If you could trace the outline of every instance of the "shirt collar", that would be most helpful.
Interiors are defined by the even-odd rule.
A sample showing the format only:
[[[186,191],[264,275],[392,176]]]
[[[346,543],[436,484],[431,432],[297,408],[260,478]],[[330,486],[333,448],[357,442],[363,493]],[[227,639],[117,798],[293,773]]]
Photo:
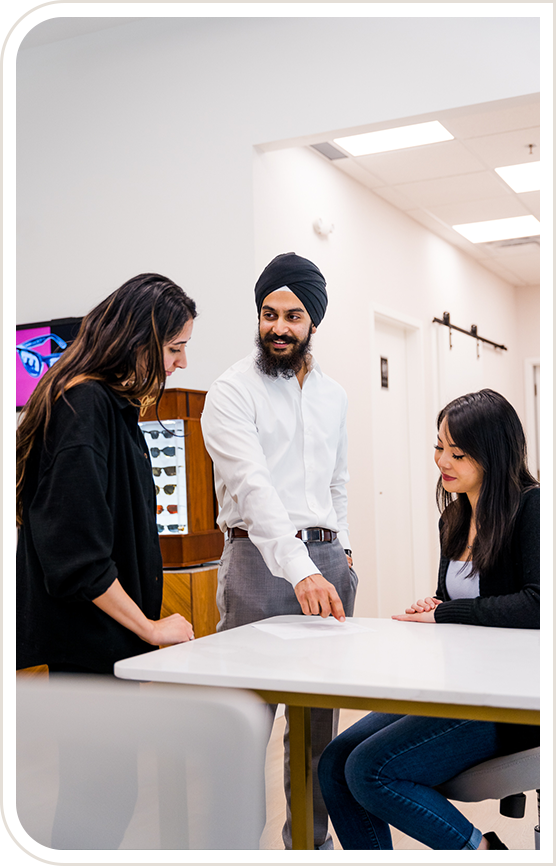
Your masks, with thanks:
[[[307,358],[306,367],[307,365],[307,374],[311,373],[313,370],[320,371],[318,365],[313,356],[310,353]]]
[[[118,393],[112,389],[109,385],[102,383],[110,397],[115,404],[122,412],[130,409],[137,413],[139,412],[140,407],[123,395]]]

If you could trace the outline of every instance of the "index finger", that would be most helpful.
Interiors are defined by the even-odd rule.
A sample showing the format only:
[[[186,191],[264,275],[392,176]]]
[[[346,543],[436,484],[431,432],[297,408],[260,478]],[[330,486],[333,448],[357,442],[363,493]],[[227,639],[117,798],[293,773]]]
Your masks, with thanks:
[[[335,599],[331,597],[330,601],[331,613],[338,621],[343,622],[345,619],[345,614],[343,606],[340,599],[337,595]]]

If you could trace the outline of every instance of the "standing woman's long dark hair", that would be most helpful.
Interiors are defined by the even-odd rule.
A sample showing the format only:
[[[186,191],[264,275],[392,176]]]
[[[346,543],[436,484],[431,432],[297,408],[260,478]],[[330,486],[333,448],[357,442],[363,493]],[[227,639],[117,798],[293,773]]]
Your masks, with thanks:
[[[161,399],[166,379],[163,357],[163,346],[179,334],[187,321],[197,316],[195,302],[174,282],[156,273],[145,273],[131,278],[84,317],[77,338],[39,382],[24,408],[17,433],[17,517],[21,522],[21,498],[25,477],[26,463],[37,436],[43,436],[50,419],[53,404],[68,390],[80,382],[93,379],[102,382],[141,406]]]
[[[527,457],[525,435],[516,411],[502,395],[489,388],[457,398],[449,403],[438,415],[437,428],[445,418],[452,444],[480,465],[484,473],[476,509],[475,519],[477,532],[472,551],[473,573],[486,573],[494,564],[509,542],[523,491],[539,485],[527,468]],[[445,491],[440,477],[437,487],[437,500],[443,522],[441,537],[443,555],[450,559],[459,559],[466,548],[471,517],[471,507],[467,494],[453,494]]]

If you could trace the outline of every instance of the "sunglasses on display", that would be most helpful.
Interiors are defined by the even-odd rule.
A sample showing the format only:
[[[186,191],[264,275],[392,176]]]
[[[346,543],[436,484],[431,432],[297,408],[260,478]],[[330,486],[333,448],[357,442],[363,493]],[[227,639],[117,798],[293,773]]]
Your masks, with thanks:
[[[150,451],[151,455],[155,458],[159,456],[161,453],[167,456],[175,456],[175,446],[167,446],[167,447],[160,449],[156,447],[151,448]]]
[[[173,504],[171,504],[166,507],[167,511],[172,514],[176,514],[178,510],[178,509],[177,505]],[[157,513],[159,514],[163,512],[164,510],[164,506],[162,505],[157,505]]]
[[[61,357],[61,352],[53,353],[44,355],[33,350],[34,348],[42,345],[52,339],[62,351],[67,348],[67,344],[63,339],[52,333],[31,338],[16,346],[17,351],[25,370],[30,377],[37,378],[41,375],[43,368],[48,369]]]
[[[161,524],[157,524],[157,528],[159,533],[161,533],[165,530],[167,530],[171,532],[176,532],[180,531],[180,525],[176,524],[169,525],[165,526]]]
[[[169,485],[165,485],[162,489],[167,495],[172,495],[176,489],[177,485],[175,484],[172,485],[168,484]],[[159,495],[161,491],[161,488],[157,485],[155,485],[156,494]]]
[[[161,434],[165,438],[171,438],[174,436],[173,432],[165,430],[146,430],[145,433],[150,435],[153,439],[157,439]]]
[[[164,470],[167,476],[176,476],[176,466],[170,466],[168,467],[152,467],[153,475],[159,477]]]

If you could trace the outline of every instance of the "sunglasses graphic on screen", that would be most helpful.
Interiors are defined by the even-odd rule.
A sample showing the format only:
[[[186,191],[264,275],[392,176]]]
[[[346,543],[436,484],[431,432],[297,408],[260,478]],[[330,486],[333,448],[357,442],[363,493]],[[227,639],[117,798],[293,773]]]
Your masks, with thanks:
[[[162,488],[164,492],[168,495],[172,495],[174,492],[177,486],[176,484],[170,485],[172,484],[167,484],[169,485],[166,485]],[[159,495],[161,488],[157,485],[155,485],[156,494]]]
[[[151,455],[155,458],[159,456],[161,453],[167,456],[175,456],[175,446],[167,446],[167,447],[160,449],[156,447],[151,448],[150,451]]]
[[[176,466],[170,466],[168,467],[152,467],[153,475],[159,477],[164,470],[167,476],[176,476]]]
[[[46,354],[42,354],[33,350],[37,347],[42,345],[52,339],[62,351],[67,348],[67,344],[63,339],[52,333],[28,339],[15,347],[17,351],[24,368],[28,375],[34,378],[38,378],[43,370],[43,368],[48,369],[60,358],[61,352]]]
[[[149,435],[154,439],[157,439],[161,434],[165,438],[171,438],[175,435],[173,432],[165,430],[146,430],[145,433]]]

